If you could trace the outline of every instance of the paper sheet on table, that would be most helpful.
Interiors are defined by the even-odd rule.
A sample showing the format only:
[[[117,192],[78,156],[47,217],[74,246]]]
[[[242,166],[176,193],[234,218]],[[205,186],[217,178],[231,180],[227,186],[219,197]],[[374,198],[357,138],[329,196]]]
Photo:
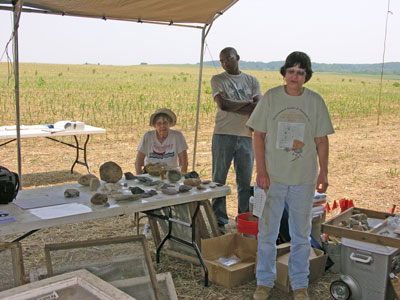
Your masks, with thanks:
[[[259,188],[255,182],[254,187],[254,197],[255,199],[253,209],[253,215],[259,217],[259,219],[262,215],[266,201],[266,190]]]
[[[43,207],[57,205],[63,204],[67,204],[69,201],[65,198],[63,194],[59,195],[52,194],[50,195],[46,195],[38,197],[34,197],[27,199],[19,199],[17,195],[17,199],[13,201],[14,204],[22,208],[23,209],[27,209]]]
[[[46,207],[31,209],[30,212],[31,213],[36,216],[42,219],[50,219],[74,215],[91,212],[92,210],[91,208],[85,205],[76,203],[72,203],[68,204],[65,204],[48,207]]]

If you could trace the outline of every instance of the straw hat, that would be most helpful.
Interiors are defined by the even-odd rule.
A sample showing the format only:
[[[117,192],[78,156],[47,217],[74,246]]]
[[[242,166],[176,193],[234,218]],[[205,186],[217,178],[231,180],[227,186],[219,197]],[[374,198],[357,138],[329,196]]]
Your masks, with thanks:
[[[173,111],[169,109],[165,108],[161,108],[157,110],[153,113],[150,118],[150,126],[154,126],[154,121],[157,115],[161,114],[165,114],[169,116],[172,120],[172,122],[170,125],[171,127],[175,125],[177,120],[177,117]]]

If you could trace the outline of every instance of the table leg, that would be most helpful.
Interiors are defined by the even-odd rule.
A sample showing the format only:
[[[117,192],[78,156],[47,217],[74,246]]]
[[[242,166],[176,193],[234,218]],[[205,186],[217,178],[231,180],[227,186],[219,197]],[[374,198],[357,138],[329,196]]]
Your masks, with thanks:
[[[196,207],[194,212],[191,218],[191,224],[172,218],[172,212],[171,207],[168,207],[168,216],[160,215],[154,213],[149,211],[145,212],[149,216],[161,219],[168,220],[168,233],[157,247],[156,252],[156,262],[159,263],[160,261],[160,252],[166,241],[170,239],[179,243],[193,248],[195,251],[199,259],[204,271],[204,277],[205,275],[204,282],[205,286],[208,286],[208,270],[200,251],[198,246],[196,242],[196,230],[197,230],[195,221],[198,214],[200,210],[200,202],[196,202]],[[173,223],[192,228],[191,243],[178,237],[172,235],[172,225]]]
[[[89,141],[90,137],[90,135],[88,134],[85,141],[83,148],[82,149],[79,145],[79,141],[76,135],[74,135],[75,145],[71,144],[55,139],[56,138],[46,137],[46,138],[59,143],[66,145],[75,149],[76,149],[76,157],[74,163],[72,164],[71,171],[71,175],[73,172],[73,170],[76,164],[80,164],[81,165],[86,166],[87,170],[90,175],[90,169],[87,162],[87,145]],[[82,163],[79,159],[79,150],[83,151],[84,160]]]

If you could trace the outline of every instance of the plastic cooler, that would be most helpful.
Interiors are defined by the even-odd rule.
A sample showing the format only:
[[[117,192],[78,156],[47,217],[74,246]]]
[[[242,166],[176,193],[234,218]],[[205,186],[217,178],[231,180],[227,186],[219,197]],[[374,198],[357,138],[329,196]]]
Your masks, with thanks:
[[[399,249],[390,247],[373,244],[345,238],[342,238],[341,255],[341,279],[350,287],[351,293],[351,299],[356,300],[391,300],[396,299],[395,293],[389,279],[389,274],[391,271],[393,257],[399,253]]]

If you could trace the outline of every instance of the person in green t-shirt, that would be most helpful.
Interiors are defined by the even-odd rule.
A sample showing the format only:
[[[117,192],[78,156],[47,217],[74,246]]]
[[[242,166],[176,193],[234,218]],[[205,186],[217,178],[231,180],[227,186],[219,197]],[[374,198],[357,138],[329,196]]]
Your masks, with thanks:
[[[328,158],[329,148],[328,135],[335,133],[323,97],[303,86],[312,76],[311,61],[307,54],[300,52],[293,52],[287,58],[280,71],[285,80],[285,84],[271,89],[265,93],[248,120],[247,125],[254,130],[254,148],[257,176],[256,181],[258,186],[263,189],[267,189],[265,207],[259,222],[257,278],[257,289],[253,296],[255,300],[267,299],[276,278],[276,242],[279,231],[281,217],[286,203],[289,209],[289,230],[291,238],[291,248],[289,262],[289,276],[295,299],[309,299],[307,292],[308,285],[310,245],[309,238],[311,231],[311,213],[315,188],[319,193],[324,193],[328,186]]]

